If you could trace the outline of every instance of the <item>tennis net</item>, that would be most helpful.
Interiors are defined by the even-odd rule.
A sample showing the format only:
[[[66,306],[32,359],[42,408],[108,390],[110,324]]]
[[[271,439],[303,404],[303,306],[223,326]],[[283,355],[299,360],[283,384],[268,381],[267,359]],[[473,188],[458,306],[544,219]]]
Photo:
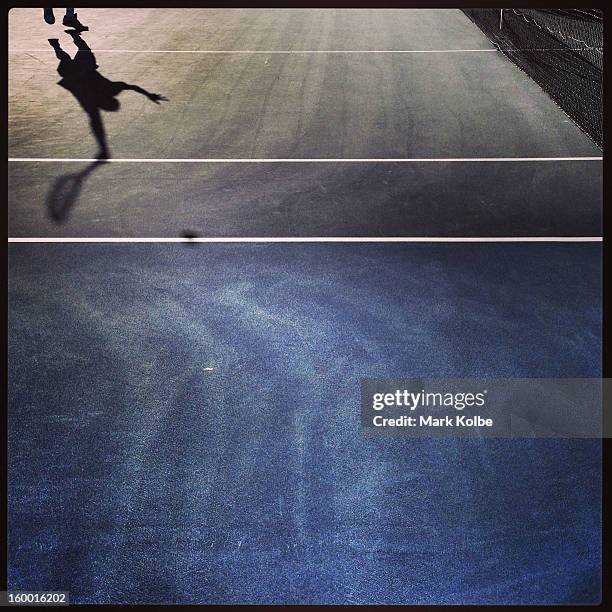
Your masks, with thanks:
[[[465,13],[502,52],[544,89],[547,93],[582,130],[586,132],[599,147],[603,147],[603,11],[599,9],[463,9]]]

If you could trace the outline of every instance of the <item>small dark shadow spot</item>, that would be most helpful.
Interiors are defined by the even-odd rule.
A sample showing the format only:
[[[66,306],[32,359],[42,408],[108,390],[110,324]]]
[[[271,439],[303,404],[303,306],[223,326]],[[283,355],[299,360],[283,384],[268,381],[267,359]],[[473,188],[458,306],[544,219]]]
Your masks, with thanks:
[[[199,238],[199,234],[195,232],[189,231],[184,231],[181,235],[181,237],[188,240],[187,244],[192,245],[196,244],[195,239]]]

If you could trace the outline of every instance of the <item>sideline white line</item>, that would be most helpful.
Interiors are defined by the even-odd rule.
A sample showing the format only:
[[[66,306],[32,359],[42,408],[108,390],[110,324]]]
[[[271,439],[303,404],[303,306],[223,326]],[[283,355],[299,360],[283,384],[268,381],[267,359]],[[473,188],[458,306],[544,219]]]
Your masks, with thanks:
[[[352,243],[356,242],[375,243],[413,243],[504,242],[602,242],[604,238],[595,236],[587,236],[583,237],[396,237],[263,237],[210,238],[200,237],[192,238],[176,237],[160,238],[150,237],[116,238],[112,237],[86,238],[9,238],[8,243],[290,243],[309,243],[322,242],[331,243]]]
[[[103,160],[103,163],[233,163],[410,163],[443,162],[541,162],[576,161],[601,161],[603,157],[580,156],[582,157],[512,157],[490,158],[170,158],[166,159],[160,158],[114,158]],[[39,163],[53,162],[57,163],[84,162],[90,163],[101,160],[93,158],[9,158],[8,161],[12,163],[27,163],[32,162]]]

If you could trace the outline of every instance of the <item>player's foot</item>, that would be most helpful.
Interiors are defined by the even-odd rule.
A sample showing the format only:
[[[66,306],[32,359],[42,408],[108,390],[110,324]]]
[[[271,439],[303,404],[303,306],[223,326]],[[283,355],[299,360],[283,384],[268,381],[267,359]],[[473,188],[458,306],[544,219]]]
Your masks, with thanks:
[[[63,24],[64,26],[73,28],[79,32],[87,31],[90,29],[78,21],[77,17],[77,13],[70,14],[66,14],[63,19]]]
[[[54,15],[53,8],[44,8],[44,19],[47,24],[51,25],[55,23],[55,19]]]

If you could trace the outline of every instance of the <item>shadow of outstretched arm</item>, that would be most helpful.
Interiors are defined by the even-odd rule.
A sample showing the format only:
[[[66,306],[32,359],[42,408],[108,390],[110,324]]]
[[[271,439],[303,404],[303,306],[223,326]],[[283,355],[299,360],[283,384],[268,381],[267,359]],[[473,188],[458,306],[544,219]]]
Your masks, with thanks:
[[[166,101],[169,99],[164,96],[156,93],[149,92],[143,88],[137,85],[130,84],[123,82],[116,83],[121,87],[121,91],[134,91],[145,96],[150,100],[157,104],[158,104],[162,101]]]

